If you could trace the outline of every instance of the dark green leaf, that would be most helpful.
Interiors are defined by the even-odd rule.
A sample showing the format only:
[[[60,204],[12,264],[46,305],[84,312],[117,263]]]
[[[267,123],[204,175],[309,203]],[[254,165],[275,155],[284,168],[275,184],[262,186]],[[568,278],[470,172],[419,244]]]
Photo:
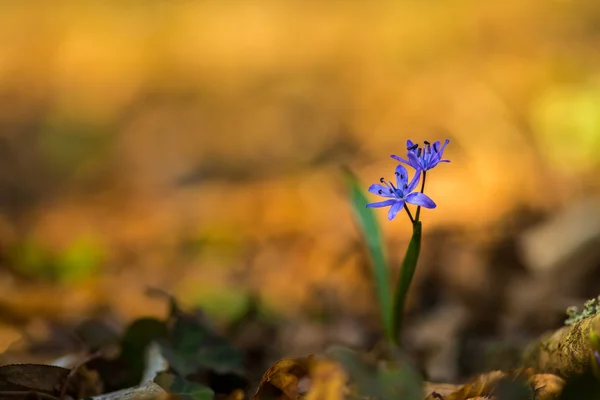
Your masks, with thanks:
[[[128,328],[122,340],[122,349],[120,358],[126,362],[135,373],[135,379],[139,380],[143,372],[145,360],[145,355],[146,349],[151,342],[160,340],[167,337],[168,333],[166,324],[164,322],[154,318],[140,318],[132,323]]]
[[[178,395],[180,397],[185,400],[210,400],[214,399],[214,393],[210,388],[199,383],[189,381],[179,376],[163,372],[161,372],[156,376],[155,381],[158,384],[166,391],[172,394]]]
[[[204,324],[202,320],[194,315],[178,312],[175,317],[169,342],[164,341],[160,342],[163,355],[170,365],[172,369],[182,376],[187,376],[195,373],[202,369],[209,369],[218,373],[235,372],[241,370],[243,360],[242,353],[223,338],[219,336]]]
[[[359,183],[355,175],[351,171],[345,170],[346,178],[349,189],[350,201],[360,228],[367,246],[372,263],[373,273],[382,319],[386,333],[389,339],[394,339],[392,328],[391,313],[391,295],[389,285],[389,271],[384,254],[382,237],[378,223],[374,213],[372,209],[366,207],[368,200]]]
[[[413,234],[409,243],[405,257],[402,263],[401,269],[396,289],[394,304],[392,323],[393,324],[392,335],[393,340],[397,343],[399,339],[400,332],[407,294],[412,281],[417,264],[420,252],[422,231],[422,225],[420,221],[416,221],[413,227]]]
[[[411,365],[403,358],[398,349],[394,349],[390,354],[391,360],[385,363],[378,363],[378,366],[369,364],[363,360],[359,354],[352,350],[341,347],[333,347],[328,350],[328,354],[342,365],[356,386],[360,398],[370,397],[382,400],[419,400],[423,398],[421,378]]]
[[[140,318],[131,323],[127,329],[121,341],[121,355],[116,359],[111,359],[99,358],[92,360],[87,364],[90,368],[98,371],[103,378],[104,383],[107,390],[113,391],[137,385],[141,380],[145,366],[146,350],[149,344],[154,341],[158,341],[168,336],[167,327],[164,322],[154,318]]]

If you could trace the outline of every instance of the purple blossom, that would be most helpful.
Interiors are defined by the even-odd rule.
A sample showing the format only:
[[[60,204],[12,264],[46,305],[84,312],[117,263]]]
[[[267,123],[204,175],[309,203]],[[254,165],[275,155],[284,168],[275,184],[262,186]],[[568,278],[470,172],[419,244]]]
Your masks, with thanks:
[[[443,152],[446,146],[449,142],[448,138],[440,148],[440,141],[434,142],[432,146],[428,141],[424,141],[424,147],[420,148],[418,144],[413,143],[411,140],[407,140],[407,156],[408,160],[402,158],[396,155],[391,155],[392,158],[408,165],[409,165],[417,170],[426,171],[435,167],[439,162],[450,162],[450,160],[442,159]]]
[[[407,171],[402,165],[398,165],[395,172],[396,178],[396,187],[391,181],[387,182],[382,177],[379,184],[374,184],[369,187],[368,191],[372,193],[388,199],[388,200],[368,204],[365,206],[373,208],[391,206],[388,213],[388,220],[394,219],[396,215],[404,206],[405,202],[419,206],[432,209],[437,206],[429,197],[422,193],[418,192],[413,192],[420,180],[420,171],[416,172],[409,184]]]

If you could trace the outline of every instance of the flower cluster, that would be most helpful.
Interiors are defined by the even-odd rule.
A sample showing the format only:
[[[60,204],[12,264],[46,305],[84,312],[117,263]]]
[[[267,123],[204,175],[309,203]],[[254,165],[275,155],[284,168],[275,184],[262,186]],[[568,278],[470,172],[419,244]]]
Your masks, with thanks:
[[[423,148],[409,140],[407,142],[407,154],[406,159],[395,155],[391,155],[392,158],[410,166],[416,170],[409,184],[408,173],[405,167],[400,164],[396,167],[395,173],[396,177],[396,185],[390,181],[386,182],[384,178],[380,178],[380,184],[374,184],[369,187],[369,192],[388,199],[383,201],[368,204],[365,206],[375,208],[389,206],[388,219],[392,220],[402,208],[405,208],[412,222],[415,222],[406,204],[407,203],[418,206],[417,213],[417,221],[421,207],[432,209],[436,207],[435,202],[423,193],[426,173],[429,170],[433,168],[441,162],[449,162],[449,160],[442,159],[443,153],[446,146],[449,142],[448,138],[441,147],[439,140],[431,144],[425,140]],[[420,192],[414,192],[421,178],[421,174],[423,174],[423,182]]]

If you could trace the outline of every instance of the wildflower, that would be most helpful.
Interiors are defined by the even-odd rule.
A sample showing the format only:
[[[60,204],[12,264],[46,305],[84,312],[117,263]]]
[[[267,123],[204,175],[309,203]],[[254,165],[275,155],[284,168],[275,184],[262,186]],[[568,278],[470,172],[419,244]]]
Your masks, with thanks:
[[[432,146],[428,141],[424,141],[425,146],[421,148],[410,140],[407,140],[407,156],[408,160],[402,158],[396,155],[391,155],[392,158],[408,165],[418,170],[426,171],[435,167],[439,162],[450,162],[450,160],[442,159],[443,152],[446,146],[449,142],[447,138],[441,148],[439,141],[434,142]]]
[[[413,192],[420,180],[420,171],[417,171],[409,184],[407,171],[402,165],[398,165],[395,172],[396,178],[396,186],[391,182],[385,182],[384,177],[380,179],[381,184],[374,184],[369,187],[368,191],[372,193],[389,199],[384,201],[374,203],[370,203],[365,206],[374,208],[390,206],[388,214],[388,220],[394,219],[396,215],[404,206],[405,202],[419,206],[432,209],[437,206],[429,197],[422,193],[417,192]]]

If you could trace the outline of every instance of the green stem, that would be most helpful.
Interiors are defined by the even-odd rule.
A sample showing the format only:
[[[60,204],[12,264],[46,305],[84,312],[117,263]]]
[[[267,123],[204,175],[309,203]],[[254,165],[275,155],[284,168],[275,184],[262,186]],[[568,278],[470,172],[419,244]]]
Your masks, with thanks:
[[[404,209],[405,209],[412,224],[414,225],[415,221],[415,220],[412,215],[406,203],[404,203]]]
[[[392,312],[392,336],[394,343],[399,345],[400,339],[400,332],[402,325],[402,320],[408,291],[411,284],[418,260],[420,251],[421,243],[422,226],[421,222],[417,220],[413,226],[413,234],[409,243],[405,257],[402,263],[400,274],[398,279]]]
[[[423,194],[426,181],[426,171],[423,171],[423,178],[420,192]],[[415,220],[418,221],[419,221],[420,216],[421,206],[418,206],[417,208]]]

